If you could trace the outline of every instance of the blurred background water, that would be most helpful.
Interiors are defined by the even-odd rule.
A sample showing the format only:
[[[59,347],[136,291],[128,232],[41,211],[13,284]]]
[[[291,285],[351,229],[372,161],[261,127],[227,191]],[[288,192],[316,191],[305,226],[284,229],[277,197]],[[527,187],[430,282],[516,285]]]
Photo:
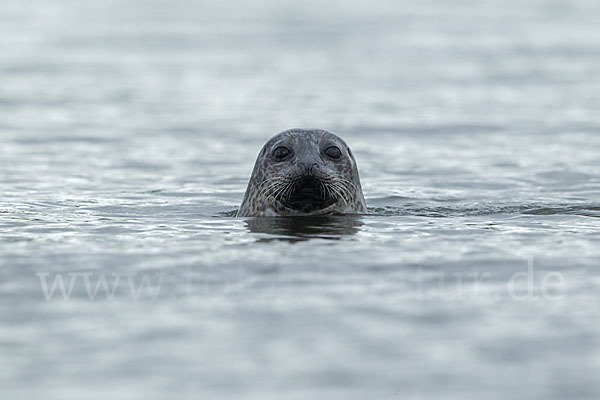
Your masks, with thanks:
[[[600,3],[594,0],[402,1],[352,2],[104,0],[2,0],[0,8],[0,398],[23,399],[295,398],[598,399],[600,363]],[[270,136],[289,127],[320,127],[337,132],[353,148],[360,170],[370,215],[351,218],[251,220],[234,218],[259,148]],[[103,277],[112,293],[103,292]]]

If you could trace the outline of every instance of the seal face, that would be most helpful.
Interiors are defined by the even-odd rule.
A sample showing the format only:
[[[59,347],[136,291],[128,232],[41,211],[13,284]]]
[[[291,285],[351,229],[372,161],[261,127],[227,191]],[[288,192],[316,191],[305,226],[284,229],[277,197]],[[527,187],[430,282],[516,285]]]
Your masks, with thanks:
[[[324,130],[291,129],[277,134],[264,145],[257,159],[241,206],[238,212],[238,217],[259,216],[285,216],[355,214],[367,212],[355,158],[347,145],[341,138],[331,132]]]

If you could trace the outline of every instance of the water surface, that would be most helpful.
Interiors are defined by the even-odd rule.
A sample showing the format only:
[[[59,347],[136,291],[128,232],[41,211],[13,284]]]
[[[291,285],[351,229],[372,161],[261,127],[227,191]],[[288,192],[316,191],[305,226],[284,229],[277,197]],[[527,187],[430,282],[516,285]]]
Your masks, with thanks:
[[[25,399],[294,398],[597,399],[600,393],[597,377],[600,370],[600,135],[600,8],[596,1],[481,1],[284,2],[108,1],[4,1],[0,7],[0,397]],[[338,133],[350,144],[358,162],[370,214],[356,217],[244,219],[231,217],[241,201],[256,155],[267,138],[290,127],[322,127]],[[71,292],[64,298],[56,278]]]

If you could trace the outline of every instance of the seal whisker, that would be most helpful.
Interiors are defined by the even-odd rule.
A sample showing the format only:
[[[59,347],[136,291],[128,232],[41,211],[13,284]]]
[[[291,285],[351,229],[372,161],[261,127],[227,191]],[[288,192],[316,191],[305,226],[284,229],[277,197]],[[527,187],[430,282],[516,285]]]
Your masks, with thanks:
[[[353,194],[358,192],[362,190],[358,190],[357,186],[351,181],[347,179],[343,178],[340,177],[335,179],[340,188],[344,193],[344,197],[348,199],[349,202],[352,202],[355,197]]]
[[[261,194],[267,198],[273,198],[273,199],[277,198],[284,186],[285,185],[280,182],[274,182],[261,191]]]
[[[334,191],[335,191],[336,195],[336,197],[340,198],[345,205],[347,205],[347,200],[344,192],[340,186],[334,182],[331,186]]]

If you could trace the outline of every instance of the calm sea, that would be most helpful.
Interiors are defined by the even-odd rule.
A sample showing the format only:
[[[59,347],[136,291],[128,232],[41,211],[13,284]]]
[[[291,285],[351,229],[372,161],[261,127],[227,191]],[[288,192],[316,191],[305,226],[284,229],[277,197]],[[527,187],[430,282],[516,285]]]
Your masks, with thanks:
[[[597,0],[399,1],[283,1],[101,0],[1,0],[0,11],[0,399],[304,399],[599,399],[600,393],[600,4]],[[256,156],[267,138],[290,127],[317,127],[335,131],[351,145],[358,162],[370,214],[360,217],[244,219],[232,217],[242,198]]]

